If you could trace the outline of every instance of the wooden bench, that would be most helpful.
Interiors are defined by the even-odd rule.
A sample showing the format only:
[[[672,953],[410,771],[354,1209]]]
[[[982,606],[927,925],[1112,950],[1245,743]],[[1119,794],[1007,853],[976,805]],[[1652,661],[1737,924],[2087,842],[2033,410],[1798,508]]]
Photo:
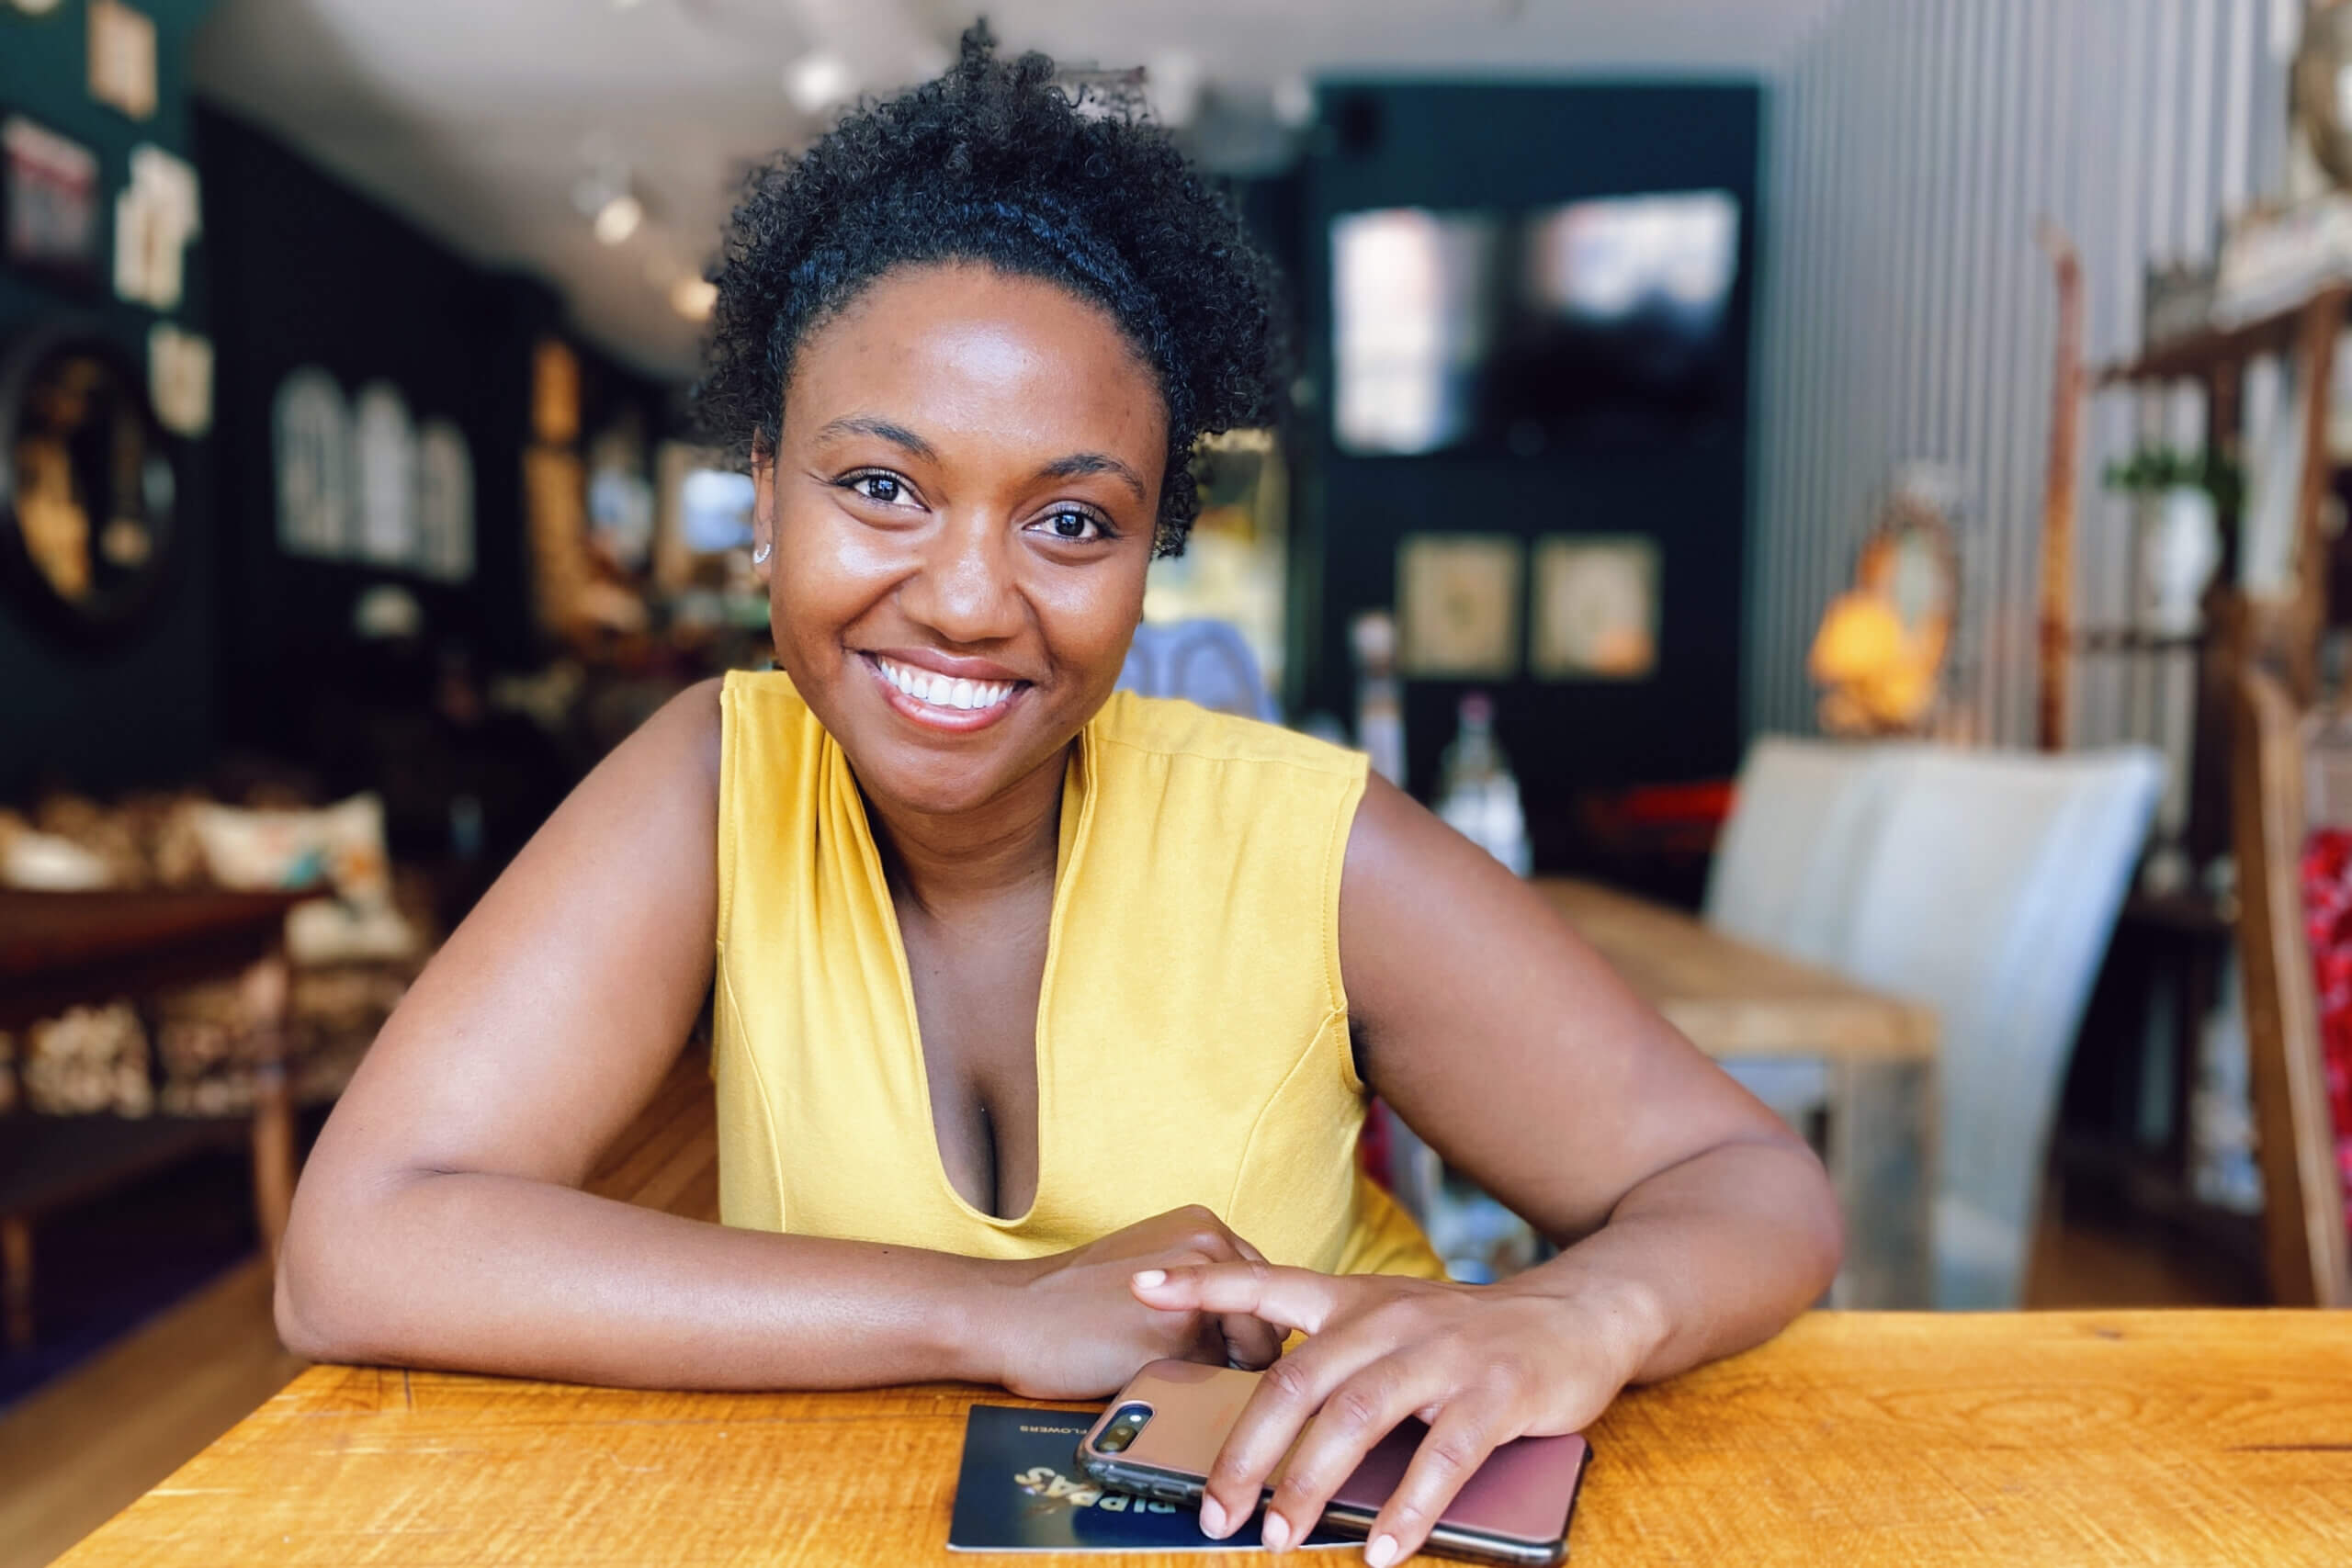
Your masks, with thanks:
[[[285,914],[316,892],[35,892],[0,888],[0,1030],[19,1031],[76,1005],[94,1005],[198,981],[254,972],[269,997],[281,1045],[291,979],[281,950]],[[255,1105],[250,1115],[217,1118],[96,1114],[51,1117],[19,1113],[0,1117],[0,1300],[8,1344],[21,1348],[32,1339],[33,1219],[43,1213],[113,1189],[211,1144],[251,1138],[256,1216],[266,1246],[274,1252],[290,1203],[294,1164],[292,1114],[282,1060],[271,1058],[259,1070]]]

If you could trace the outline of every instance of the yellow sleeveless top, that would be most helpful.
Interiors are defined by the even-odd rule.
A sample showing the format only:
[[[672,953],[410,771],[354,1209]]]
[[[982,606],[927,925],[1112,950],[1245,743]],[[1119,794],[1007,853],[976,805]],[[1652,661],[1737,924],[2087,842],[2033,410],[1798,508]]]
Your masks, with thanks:
[[[1035,1031],[1039,1177],[1031,1212],[1009,1219],[980,1212],[957,1194],[940,1162],[909,971],[879,855],[848,759],[781,672],[733,672],[723,684],[715,1052],[722,1221],[735,1226],[906,1245],[979,1258],[1019,1258],[1058,1253],[1183,1204],[1204,1204],[1274,1261],[1335,1272],[1442,1273],[1419,1228],[1359,1170],[1354,1154],[1366,1095],[1352,1065],[1336,927],[1342,852],[1365,779],[1363,757],[1272,727],[1120,692],[1083,730],[1065,784],[1056,888]]]

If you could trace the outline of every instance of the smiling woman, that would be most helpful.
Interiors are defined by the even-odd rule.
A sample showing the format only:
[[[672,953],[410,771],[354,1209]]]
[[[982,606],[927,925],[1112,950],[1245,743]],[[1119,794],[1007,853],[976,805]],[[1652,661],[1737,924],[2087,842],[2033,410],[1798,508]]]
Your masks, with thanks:
[[[1521,883],[1339,750],[1276,728],[1113,691],[1138,621],[1150,558],[1181,547],[1196,503],[1186,462],[1203,434],[1264,413],[1274,380],[1266,265],[1159,130],[1114,105],[1074,106],[1040,57],[1002,64],[977,32],[944,80],[866,110],[754,181],[730,231],[701,407],[754,478],[754,536],[781,668],[687,693],[612,755],[550,820],[413,987],[328,1124],[298,1194],[278,1282],[281,1331],[308,1354],[664,1386],[835,1387],[956,1377],[1058,1398],[1103,1395],[1159,1356],[1271,1367],[1209,1482],[1204,1524],[1228,1534],[1288,1452],[1264,1532],[1275,1546],[1301,1536],[1366,1450],[1409,1415],[1431,1430],[1372,1532],[1374,1564],[1414,1551],[1464,1479],[1498,1442],[1582,1427],[1624,1386],[1757,1342],[1818,1294],[1837,1267],[1838,1223],[1820,1169],[1800,1142],[1634,998]],[[1553,1262],[1484,1290],[1444,1283],[1419,1232],[1356,1168],[1352,1146],[1374,1088],[1428,1141],[1565,1247]],[[579,1190],[601,1149],[647,1100],[714,992],[722,1226],[619,1206]]]

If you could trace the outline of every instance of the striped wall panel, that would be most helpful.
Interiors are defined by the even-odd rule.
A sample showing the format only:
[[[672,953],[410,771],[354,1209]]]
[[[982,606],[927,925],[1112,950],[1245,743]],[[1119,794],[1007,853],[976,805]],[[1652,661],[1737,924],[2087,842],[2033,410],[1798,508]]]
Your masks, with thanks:
[[[2295,40],[2300,0],[1849,0],[1804,39],[1779,77],[1768,127],[1766,182],[1773,220],[1766,240],[1756,402],[1757,476],[1745,714],[1751,730],[1811,730],[1815,700],[1804,660],[1826,604],[1849,579],[1855,551],[1891,476],[1906,460],[1946,464],[1962,482],[1965,584],[1946,731],[1951,739],[2030,745],[2033,731],[2039,529],[2056,310],[2052,273],[2035,239],[2037,220],[2052,217],[2074,237],[2085,265],[2088,359],[2100,363],[2137,348],[2145,265],[2209,257],[2222,217],[2278,185],[2286,160],[2286,65]],[[2075,577],[2079,621],[2114,625],[2126,615],[2132,514],[2098,484],[2106,463],[2151,433],[2194,444],[2202,431],[2196,396],[2105,392],[2086,408]],[[2092,660],[2078,666],[2072,722],[2077,745],[2136,735],[2163,739],[2158,677]]]

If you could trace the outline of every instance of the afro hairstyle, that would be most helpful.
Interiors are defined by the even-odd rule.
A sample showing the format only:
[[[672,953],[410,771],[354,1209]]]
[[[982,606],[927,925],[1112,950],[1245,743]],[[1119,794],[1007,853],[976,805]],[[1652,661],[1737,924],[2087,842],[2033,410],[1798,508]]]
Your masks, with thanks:
[[[1194,169],[1131,95],[1059,85],[1052,60],[1035,52],[1002,62],[984,21],[964,34],[958,62],[942,76],[892,99],[862,104],[801,154],[782,154],[749,176],[712,278],[718,291],[694,408],[704,434],[743,465],[775,449],[797,345],[883,276],[904,266],[970,261],[1057,283],[1106,310],[1156,376],[1168,414],[1168,452],[1155,535],[1156,554],[1179,554],[1199,507],[1192,459],[1201,436],[1272,420],[1286,360],[1273,271],[1227,197]]]

